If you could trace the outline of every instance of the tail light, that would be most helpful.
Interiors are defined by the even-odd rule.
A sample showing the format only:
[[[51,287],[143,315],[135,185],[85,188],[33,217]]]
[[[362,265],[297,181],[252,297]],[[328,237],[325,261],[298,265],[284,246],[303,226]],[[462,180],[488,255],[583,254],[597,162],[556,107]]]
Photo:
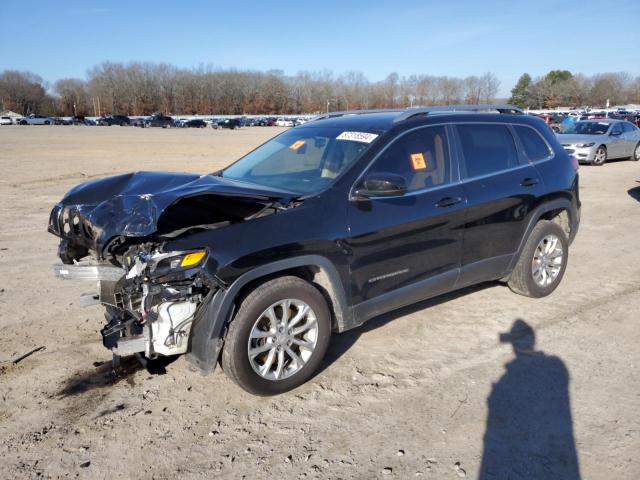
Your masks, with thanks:
[[[577,171],[579,168],[579,164],[578,159],[574,156],[573,155],[569,155],[570,162],[574,170]]]

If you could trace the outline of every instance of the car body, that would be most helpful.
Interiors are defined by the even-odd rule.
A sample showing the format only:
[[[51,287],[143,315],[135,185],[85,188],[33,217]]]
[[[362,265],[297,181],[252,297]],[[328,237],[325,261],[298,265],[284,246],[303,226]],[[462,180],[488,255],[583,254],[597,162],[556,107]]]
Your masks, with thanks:
[[[54,125],[55,121],[53,117],[47,116],[31,114],[31,115],[22,118],[19,123],[21,125]]]
[[[97,125],[104,126],[111,126],[115,125],[120,126],[131,126],[131,121],[129,117],[125,115],[109,115],[100,118],[96,121]]]
[[[86,298],[106,305],[108,322],[102,331],[104,345],[118,355],[142,352],[148,358],[186,353],[190,365],[204,373],[212,372],[220,358],[225,372],[245,390],[262,395],[284,392],[308,380],[320,364],[332,334],[349,330],[380,314],[472,284],[502,279],[517,293],[537,297],[550,294],[560,281],[566,267],[568,247],[578,231],[580,212],[577,164],[562,148],[544,122],[510,106],[475,105],[366,112],[331,113],[280,134],[221,171],[209,175],[139,172],[90,181],[71,190],[52,210],[48,230],[60,238],[58,277],[99,280],[99,292]],[[477,113],[476,109],[495,110],[501,113]]]
[[[579,162],[601,165],[610,159],[629,158],[633,160],[640,160],[640,129],[633,123],[621,120],[607,119],[600,120],[589,120],[576,122],[565,129],[557,135],[558,140],[568,153],[576,157]]]
[[[276,119],[275,126],[286,127],[292,127],[294,126],[294,122],[290,119],[282,118]]]
[[[205,121],[201,119],[193,119],[183,122],[181,126],[187,128],[205,128],[207,125]]]
[[[143,120],[143,127],[150,127],[171,128],[175,126],[175,123],[172,117],[160,114],[155,114]]]
[[[225,119],[214,120],[211,126],[215,129],[229,129],[233,130],[241,127],[240,119],[232,118],[223,118]]]

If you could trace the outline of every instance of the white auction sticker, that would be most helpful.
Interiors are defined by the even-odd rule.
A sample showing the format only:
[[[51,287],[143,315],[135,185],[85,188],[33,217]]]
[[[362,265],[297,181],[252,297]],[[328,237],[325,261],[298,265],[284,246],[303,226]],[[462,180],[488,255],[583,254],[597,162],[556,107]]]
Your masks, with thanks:
[[[365,132],[343,132],[335,139],[339,140],[343,140],[359,142],[364,143],[370,143],[375,140],[378,136],[378,134],[369,133]]]

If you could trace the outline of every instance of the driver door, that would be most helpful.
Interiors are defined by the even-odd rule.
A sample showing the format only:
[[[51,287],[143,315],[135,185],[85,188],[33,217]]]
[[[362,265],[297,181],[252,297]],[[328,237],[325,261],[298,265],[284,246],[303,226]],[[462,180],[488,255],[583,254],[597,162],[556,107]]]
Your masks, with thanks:
[[[356,316],[364,319],[444,292],[452,288],[459,274],[466,202],[463,189],[458,182],[458,167],[451,155],[446,126],[426,126],[402,133],[378,156],[355,184],[348,207],[348,217],[350,232],[347,244],[350,251],[351,297],[356,307]],[[406,192],[397,194],[366,192],[362,195],[354,195],[354,190],[361,190],[365,180],[391,176],[403,180]]]

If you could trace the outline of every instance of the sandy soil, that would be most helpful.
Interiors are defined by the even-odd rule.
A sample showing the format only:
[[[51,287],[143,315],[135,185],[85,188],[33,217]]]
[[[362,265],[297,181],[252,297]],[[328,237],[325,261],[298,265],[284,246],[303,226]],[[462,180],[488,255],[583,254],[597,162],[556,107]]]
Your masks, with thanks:
[[[183,357],[167,366],[165,372],[148,372],[131,361],[114,377],[110,375],[110,355],[101,345],[99,333],[103,319],[100,307],[79,308],[78,296],[92,287],[54,279],[50,266],[56,261],[56,239],[45,231],[50,208],[71,186],[88,178],[133,170],[213,171],[280,131],[275,128],[248,128],[238,131],[140,129],[112,127],[0,127],[0,478],[186,478],[219,476],[230,478],[477,478],[482,458],[489,396],[508,364],[517,365],[511,345],[498,342],[499,333],[508,331],[515,320],[523,319],[536,331],[536,348],[568,370],[570,410],[550,423],[564,422],[573,435],[583,479],[639,478],[640,474],[640,349],[640,250],[640,164],[628,161],[581,169],[583,220],[564,281],[552,296],[537,301],[516,295],[498,283],[481,285],[375,319],[354,331],[334,336],[324,368],[312,381],[291,393],[270,399],[248,396],[218,371],[206,377],[188,371]],[[557,371],[541,366],[524,369],[532,374],[510,378],[508,399],[497,413],[498,422],[516,419],[514,443],[553,427],[530,404],[561,383]],[[19,356],[42,345],[46,347],[14,365]],[[528,478],[521,470],[512,478]]]

